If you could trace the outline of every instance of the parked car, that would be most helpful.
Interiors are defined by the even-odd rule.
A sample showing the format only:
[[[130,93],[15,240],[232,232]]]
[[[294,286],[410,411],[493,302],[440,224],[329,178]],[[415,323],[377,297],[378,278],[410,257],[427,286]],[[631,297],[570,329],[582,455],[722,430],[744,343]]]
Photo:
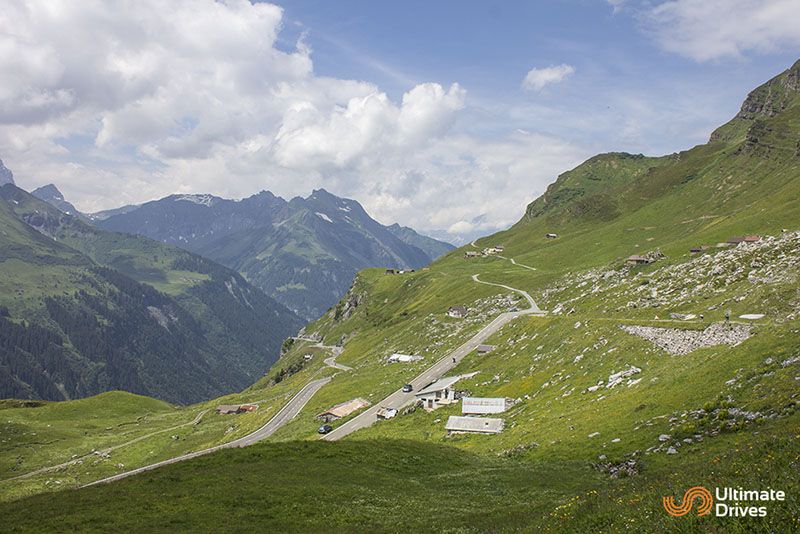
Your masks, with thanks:
[[[413,388],[411,384],[405,384],[402,389],[402,390],[404,393],[408,393],[413,391]]]
[[[329,425],[325,424],[321,426],[320,426],[318,430],[319,435],[320,434],[326,434],[332,431],[333,427]]]

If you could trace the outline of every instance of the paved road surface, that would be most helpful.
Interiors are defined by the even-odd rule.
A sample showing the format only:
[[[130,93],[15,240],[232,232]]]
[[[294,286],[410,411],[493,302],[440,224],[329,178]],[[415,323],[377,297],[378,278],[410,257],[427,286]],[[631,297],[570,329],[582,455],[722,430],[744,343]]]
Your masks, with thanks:
[[[263,426],[251,434],[230,442],[203,450],[194,452],[105,478],[82,486],[86,487],[111,482],[139,473],[155,469],[162,466],[205,455],[215,451],[227,448],[244,447],[266,439],[296,416],[319,389],[330,381],[330,376],[310,382],[305,386],[272,418]]]
[[[351,371],[352,369],[351,367],[340,364],[335,362],[337,355],[324,359],[324,363],[330,367],[344,371]]]
[[[508,257],[500,255],[497,256],[497,257],[508,260],[514,265],[520,267],[533,271],[536,271],[537,269],[533,267],[523,264],[519,263],[513,258]]]
[[[321,438],[330,441],[336,441],[356,431],[370,426],[377,421],[377,412],[382,407],[401,408],[415,402],[415,392],[442,377],[482,343],[506,324],[520,316],[534,314],[542,315],[546,313],[539,309],[532,297],[527,292],[499,284],[495,284],[479,280],[477,275],[473,275],[473,280],[479,283],[502,287],[523,295],[530,304],[530,309],[513,312],[505,312],[501,314],[465,343],[439,360],[432,366],[411,381],[414,391],[406,394],[400,390],[396,391],[383,400]]]

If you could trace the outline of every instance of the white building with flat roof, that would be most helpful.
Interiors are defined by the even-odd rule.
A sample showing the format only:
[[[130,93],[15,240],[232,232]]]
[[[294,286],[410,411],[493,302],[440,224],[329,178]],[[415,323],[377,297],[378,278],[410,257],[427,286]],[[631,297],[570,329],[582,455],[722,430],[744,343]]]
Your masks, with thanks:
[[[510,406],[506,398],[491,398],[469,397],[464,397],[462,400],[462,414],[474,414],[478,415],[483,414],[493,414],[505,412]]]
[[[431,410],[443,405],[450,404],[457,401],[455,394],[456,393],[452,386],[462,377],[460,376],[447,377],[442,378],[424,388],[415,394],[416,398],[421,400],[425,409]]]
[[[450,416],[445,426],[446,431],[454,433],[471,433],[494,434],[498,434],[502,432],[504,428],[504,420],[499,418],[487,418],[463,416]]]

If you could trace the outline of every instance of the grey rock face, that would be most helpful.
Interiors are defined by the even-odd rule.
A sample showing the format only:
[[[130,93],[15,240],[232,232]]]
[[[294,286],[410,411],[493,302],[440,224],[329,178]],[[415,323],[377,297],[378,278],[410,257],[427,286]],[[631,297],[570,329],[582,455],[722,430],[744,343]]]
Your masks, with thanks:
[[[6,167],[0,158],[0,186],[7,184],[14,184],[13,175],[12,171]]]

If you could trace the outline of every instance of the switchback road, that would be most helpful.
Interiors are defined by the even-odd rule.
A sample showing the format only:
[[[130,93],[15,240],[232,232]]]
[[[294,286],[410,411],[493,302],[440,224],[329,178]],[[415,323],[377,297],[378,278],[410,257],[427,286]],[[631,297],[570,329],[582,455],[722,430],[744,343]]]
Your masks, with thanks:
[[[473,351],[487,339],[505,325],[518,317],[526,315],[542,315],[546,313],[539,309],[532,297],[526,292],[509,286],[480,281],[477,274],[472,277],[475,282],[505,288],[520,294],[530,303],[530,308],[519,311],[502,313],[465,343],[443,357],[432,366],[419,375],[410,382],[413,388],[413,392],[405,393],[401,390],[396,391],[381,401],[349,421],[321,438],[328,441],[336,441],[356,431],[370,426],[377,421],[377,413],[381,407],[401,408],[414,402],[416,391],[441,378],[458,364],[462,359]]]

